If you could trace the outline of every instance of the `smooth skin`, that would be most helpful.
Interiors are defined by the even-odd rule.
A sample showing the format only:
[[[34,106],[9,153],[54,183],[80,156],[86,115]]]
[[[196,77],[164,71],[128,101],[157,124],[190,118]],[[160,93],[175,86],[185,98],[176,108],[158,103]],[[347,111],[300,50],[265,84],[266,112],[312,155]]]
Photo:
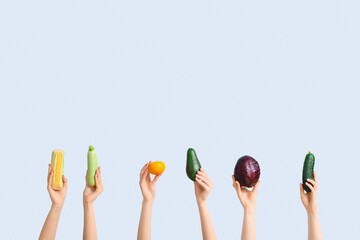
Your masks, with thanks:
[[[208,174],[201,168],[197,173],[195,179],[194,185],[196,198],[200,216],[202,232],[203,240],[216,240],[216,236],[215,232],[210,216],[207,205],[206,200],[209,194],[213,187],[213,183],[212,182],[208,176]]]
[[[137,240],[151,240],[151,222],[152,208],[156,193],[156,184],[161,175],[157,175],[151,180],[150,174],[148,170],[149,165],[151,161],[146,164],[142,167],[140,174],[140,179],[139,183],[143,197],[142,207],[137,236]]]
[[[319,218],[318,214],[317,199],[317,192],[318,182],[315,171],[314,173],[313,171],[314,176],[314,180],[310,179],[307,179],[306,185],[311,189],[311,192],[305,193],[304,190],[302,183],[300,183],[300,194],[301,200],[307,212],[308,218],[308,240],[323,240],[321,231]],[[311,184],[307,183],[310,182]]]
[[[101,170],[99,166],[95,173],[95,186],[89,186],[87,183],[87,172],[85,178],[86,186],[83,193],[84,218],[84,224],[83,239],[86,240],[97,240],[97,235],[95,217],[94,212],[93,203],[102,192],[103,192],[104,188],[102,183],[101,174]]]
[[[60,218],[61,212],[66,196],[68,185],[67,179],[63,175],[63,187],[61,190],[57,191],[52,189],[51,185],[52,179],[54,173],[52,168],[50,164],[49,164],[48,168],[47,185],[47,189],[49,193],[50,198],[52,202],[52,205],[44,224],[39,237],[39,240],[54,240],[55,238],[59,220]]]
[[[260,181],[257,182],[251,191],[244,187],[241,187],[239,182],[235,180],[234,174],[232,177],[233,181],[233,186],[235,189],[237,193],[239,199],[244,209],[244,213],[243,224],[241,239],[244,240],[255,240],[256,238],[255,225],[255,212],[256,204],[257,192]]]

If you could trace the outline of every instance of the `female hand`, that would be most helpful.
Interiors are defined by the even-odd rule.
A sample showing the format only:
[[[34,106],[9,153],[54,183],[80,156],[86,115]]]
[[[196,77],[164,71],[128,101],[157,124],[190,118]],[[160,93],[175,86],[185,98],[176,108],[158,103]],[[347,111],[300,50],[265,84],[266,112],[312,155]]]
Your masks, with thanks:
[[[48,191],[53,205],[58,207],[62,207],[64,203],[66,196],[68,186],[67,181],[67,180],[64,175],[62,176],[63,180],[63,188],[59,190],[54,190],[51,185],[53,176],[54,174],[53,170],[50,164],[49,165],[48,170],[47,183],[48,181],[47,188]]]
[[[207,201],[206,200],[208,195],[212,189],[213,188],[213,184],[212,182],[205,171],[202,168],[197,172],[194,184],[195,186],[195,192],[196,198],[198,203]]]
[[[89,186],[87,183],[87,172],[86,175],[85,179],[86,183],[86,186],[83,193],[83,199],[84,203],[93,203],[99,195],[103,192],[104,188],[102,183],[101,174],[101,170],[99,166],[95,173],[95,186]]]
[[[241,187],[239,182],[235,180],[234,174],[232,177],[233,181],[233,186],[235,189],[242,205],[245,210],[254,210],[256,206],[256,203],[257,191],[260,181],[260,180],[256,183],[252,190],[250,191],[244,187]]]
[[[162,175],[159,175],[155,176],[153,180],[151,182],[150,174],[148,170],[148,167],[151,162],[151,161],[146,164],[145,164],[141,170],[140,175],[140,180],[139,182],[143,197],[144,200],[147,201],[153,201],[155,197],[156,193],[156,183],[160,177]]]
[[[315,171],[313,172],[314,178],[314,180],[310,179],[307,179],[307,181],[305,184],[310,188],[311,192],[305,193],[304,190],[302,183],[300,183],[300,192],[301,200],[304,206],[308,213],[317,213],[317,192],[318,182]]]

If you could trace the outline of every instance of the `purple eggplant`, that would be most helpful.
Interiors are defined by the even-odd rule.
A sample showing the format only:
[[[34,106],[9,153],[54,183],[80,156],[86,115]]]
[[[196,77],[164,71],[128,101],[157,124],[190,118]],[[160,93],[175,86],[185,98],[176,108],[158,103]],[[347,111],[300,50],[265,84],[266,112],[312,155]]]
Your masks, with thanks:
[[[253,187],[257,182],[259,180],[260,174],[260,167],[258,163],[255,159],[250,156],[245,155],[238,160],[235,167],[234,172],[235,180],[239,182],[241,187],[242,186],[249,188]]]

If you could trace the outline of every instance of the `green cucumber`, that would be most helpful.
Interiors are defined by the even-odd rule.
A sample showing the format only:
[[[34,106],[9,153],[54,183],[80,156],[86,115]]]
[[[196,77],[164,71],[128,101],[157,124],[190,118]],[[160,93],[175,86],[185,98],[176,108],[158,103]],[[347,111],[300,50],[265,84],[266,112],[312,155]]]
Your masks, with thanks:
[[[311,179],[314,180],[314,174],[313,176],[315,160],[315,156],[309,151],[305,158],[303,168],[302,179],[303,187],[306,192],[311,192],[311,189],[305,184],[307,181],[307,179]],[[312,185],[311,182],[310,184]]]
[[[196,173],[200,170],[201,166],[201,165],[197,157],[195,150],[191,148],[189,148],[187,152],[187,157],[186,170],[187,176],[188,176],[190,180],[195,181],[196,175]]]
[[[89,146],[89,149],[87,155],[87,162],[88,166],[87,173],[87,184],[90,186],[94,186],[96,185],[95,180],[95,174],[98,167],[98,161],[96,152],[93,146]]]

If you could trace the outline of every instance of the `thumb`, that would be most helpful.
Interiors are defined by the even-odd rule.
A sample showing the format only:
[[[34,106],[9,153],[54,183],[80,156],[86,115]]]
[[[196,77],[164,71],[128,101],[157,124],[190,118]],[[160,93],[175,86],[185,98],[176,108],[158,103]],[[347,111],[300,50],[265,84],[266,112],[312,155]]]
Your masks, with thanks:
[[[258,187],[260,183],[260,180],[258,180],[258,181],[255,185],[252,191],[253,192],[257,193]]]
[[[52,179],[53,175],[53,171],[50,171],[49,175],[48,173],[48,187],[47,185],[48,189],[51,189]]]
[[[161,176],[162,174],[158,175],[156,175],[152,181],[153,184],[157,184],[156,183]]]
[[[67,189],[68,185],[68,181],[66,177],[64,175],[62,176],[63,182],[63,188]]]
[[[240,183],[237,181],[235,183],[236,187],[237,188],[235,188],[239,196],[242,196],[243,193],[241,189]]]

